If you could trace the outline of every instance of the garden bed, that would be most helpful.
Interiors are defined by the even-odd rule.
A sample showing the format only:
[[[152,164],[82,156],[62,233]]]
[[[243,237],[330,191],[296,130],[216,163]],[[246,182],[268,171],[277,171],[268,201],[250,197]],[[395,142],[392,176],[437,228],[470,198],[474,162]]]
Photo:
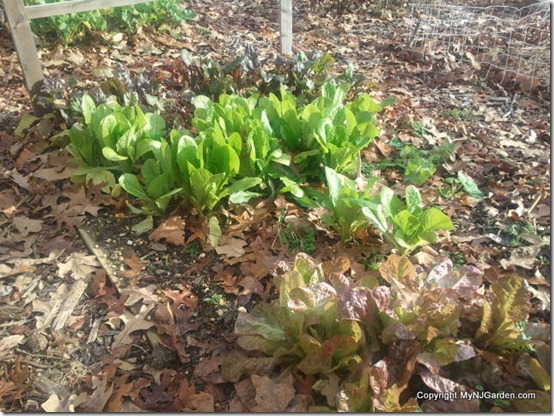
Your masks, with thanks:
[[[326,68],[339,76],[349,62],[370,81],[360,85],[378,102],[393,96],[396,101],[375,116],[382,133],[361,153],[358,180],[377,180],[403,198],[415,183],[426,207],[437,207],[451,219],[455,230],[440,231],[436,243],[419,246],[402,257],[377,226],[358,228],[341,241],[339,231],[320,221],[325,209],[306,209],[287,194],[261,195],[236,204],[223,200],[204,216],[179,201],[145,227],[148,215],[131,213],[126,201],[140,208],[137,199],[124,193],[114,199],[101,191],[102,186],[83,187],[70,181],[76,166],[59,141],[44,140],[68,126],[53,117],[28,120],[16,128],[29,105],[9,38],[2,32],[1,55],[3,129],[0,133],[1,170],[0,189],[0,275],[4,286],[0,298],[0,362],[2,410],[101,411],[301,411],[331,409],[349,410],[546,411],[550,408],[550,267],[549,100],[540,89],[529,95],[512,86],[488,84],[465,65],[449,71],[404,55],[403,14],[375,16],[364,9],[338,17],[313,11],[301,2],[296,11],[295,46],[309,56],[312,49],[330,53],[337,63]],[[224,65],[238,56],[258,57],[270,67],[279,61],[272,52],[278,49],[277,6],[263,0],[251,3],[210,1],[196,10],[198,18],[169,33],[146,32],[110,43],[42,50],[47,75],[74,80],[74,90],[89,92],[113,74],[126,74],[133,79],[153,73],[166,85],[166,98],[185,97],[183,111],[165,119],[169,126],[190,121],[192,108],[183,89],[191,59],[218,70],[215,80],[227,80]],[[342,349],[336,349],[332,369],[303,358],[323,354],[316,342],[327,342],[315,313],[299,349],[289,337],[280,344],[281,355],[257,337],[269,336],[247,325],[275,317],[269,326],[278,334],[289,322],[280,320],[279,297],[294,296],[295,317],[307,312],[299,306],[315,293],[340,309],[343,321],[363,323],[363,343],[355,327],[340,330]],[[414,324],[406,314],[394,327],[389,325],[410,307],[404,296],[426,299],[419,314],[430,320]],[[473,399],[434,400],[439,393],[492,392],[498,396],[475,395]],[[350,292],[366,296],[365,305],[374,305],[371,315],[351,308]],[[295,272],[305,277],[304,297],[292,294]],[[499,397],[503,393],[527,393],[527,398]],[[488,303],[492,321],[487,324],[483,303]],[[459,306],[457,321],[446,304]],[[217,219],[221,233],[216,239],[213,218]]]

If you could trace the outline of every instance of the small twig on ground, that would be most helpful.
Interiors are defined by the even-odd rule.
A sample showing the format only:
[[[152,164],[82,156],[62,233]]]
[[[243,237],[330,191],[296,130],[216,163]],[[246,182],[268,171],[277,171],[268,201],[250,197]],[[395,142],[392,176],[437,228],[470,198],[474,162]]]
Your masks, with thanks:
[[[87,231],[80,227],[76,227],[83,241],[87,247],[95,256],[105,271],[115,287],[117,292],[119,293],[119,280],[115,272],[115,268],[111,265],[107,257],[100,248],[96,247],[94,241],[91,237]]]

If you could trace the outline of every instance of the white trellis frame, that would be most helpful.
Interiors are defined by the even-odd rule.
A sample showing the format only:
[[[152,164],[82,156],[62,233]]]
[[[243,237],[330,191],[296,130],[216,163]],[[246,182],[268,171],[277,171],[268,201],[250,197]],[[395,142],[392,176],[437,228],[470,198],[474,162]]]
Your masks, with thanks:
[[[33,19],[94,10],[106,8],[118,7],[154,1],[156,0],[67,0],[60,2],[29,6],[25,6],[23,0],[2,0],[4,5],[18,57],[22,68],[26,86],[32,95],[37,92],[43,82],[43,71],[29,22]],[[280,0],[280,19],[281,53],[286,54],[291,54],[292,48],[292,0]]]

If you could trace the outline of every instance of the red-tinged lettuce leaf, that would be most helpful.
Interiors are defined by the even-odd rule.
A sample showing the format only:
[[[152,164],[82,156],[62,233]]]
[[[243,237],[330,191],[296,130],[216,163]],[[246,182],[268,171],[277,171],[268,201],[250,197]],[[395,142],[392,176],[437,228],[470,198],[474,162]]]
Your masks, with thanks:
[[[464,361],[473,357],[476,355],[475,350],[471,346],[458,342],[453,338],[443,338],[435,341],[430,349],[430,353],[440,366],[444,366],[454,362]]]
[[[370,374],[370,384],[375,396],[376,397],[380,396],[383,392],[389,388],[395,382],[390,380],[387,362],[382,360],[371,366]]]
[[[299,253],[295,258],[294,265],[294,269],[298,271],[302,276],[306,285],[310,285],[319,282],[324,281],[323,273],[320,267],[311,257],[304,253]]]
[[[289,300],[287,304],[288,308],[294,311],[300,312],[304,312],[316,309],[323,309],[325,305],[335,300],[337,296],[335,289],[332,286],[325,282],[320,282],[310,287],[295,288],[291,290]]]
[[[275,276],[274,281],[279,293],[279,304],[284,307],[287,306],[290,299],[290,294],[293,289],[307,287],[314,285],[325,280],[321,267],[317,265],[311,257],[303,253],[299,253],[295,259],[293,269],[289,272],[279,276]]]
[[[417,334],[413,332],[404,324],[400,322],[393,322],[385,327],[379,336],[380,340],[386,345],[389,345],[399,340],[412,340],[416,339]]]
[[[385,286],[379,286],[371,291],[372,297],[375,302],[378,309],[382,312],[388,312],[390,307],[391,299],[391,295],[390,288]]]
[[[481,320],[480,325],[476,333],[476,339],[485,339],[492,330],[492,309],[491,305],[487,299],[483,299],[482,310],[482,316]]]
[[[476,267],[470,265],[466,265],[452,272],[457,277],[457,282],[451,288],[455,290],[461,295],[468,298],[471,298],[483,283],[483,272]]]
[[[339,308],[338,312],[340,319],[350,319],[366,323],[373,320],[378,320],[378,312],[387,310],[390,303],[390,289],[384,285],[373,290],[361,287],[350,288],[341,295],[339,302]]]
[[[352,284],[351,280],[343,274],[335,272],[328,275],[326,275],[327,279],[336,291],[339,294],[343,294],[342,293],[350,288]],[[359,285],[363,285],[361,281]]]
[[[380,275],[392,286],[395,282],[399,282],[408,287],[414,289],[419,286],[417,275],[414,267],[407,256],[398,256],[393,254],[388,257],[387,261],[383,262],[379,268]]]
[[[491,291],[494,295],[493,306],[493,324],[496,328],[506,321],[515,322],[523,321],[527,320],[530,309],[530,294],[527,289],[527,285],[524,279],[516,275],[511,275],[503,278],[491,285]]]
[[[329,358],[333,360],[337,360],[356,352],[359,346],[359,339],[355,339],[355,336],[344,334],[339,334],[324,342],[316,355],[322,360],[326,360]]]
[[[328,334],[333,333],[336,325],[337,296],[333,287],[325,282],[315,283],[312,287],[296,288],[291,291],[289,300],[286,307],[291,311],[291,315],[295,316],[297,320],[303,319],[303,324],[305,328],[316,325],[322,327],[313,330]]]
[[[483,315],[480,327],[477,332],[476,337],[486,348],[501,352],[519,349],[529,345],[529,340],[525,339],[523,332],[517,324],[526,321],[530,310],[530,294],[526,286],[526,282],[519,276],[515,275],[511,275],[500,279],[491,285],[490,290],[483,302]]]
[[[433,391],[439,393],[446,393],[453,392],[458,393],[463,391],[468,392],[472,391],[468,387],[458,383],[454,381],[439,375],[434,375],[426,371],[421,371],[419,375],[424,383]]]
[[[413,340],[406,341],[398,341],[388,347],[387,356],[372,366],[370,379],[371,385],[374,395],[373,403],[376,410],[384,412],[410,412],[419,411],[419,407],[413,397],[406,402],[401,402],[402,395],[408,386],[414,372],[417,359],[422,347],[420,342]]]
[[[339,294],[348,289],[352,285],[352,281],[343,274],[351,268],[350,260],[346,257],[338,257],[331,260],[326,261],[321,264],[321,268],[324,274],[326,279],[334,288],[337,292]]]
[[[454,271],[452,261],[448,258],[444,258],[430,270],[426,279],[426,283],[432,285],[436,285],[441,288],[448,289],[455,289],[465,296],[470,295],[482,285],[482,272],[474,266],[464,266]]]
[[[440,330],[445,335],[456,335],[459,324],[459,319],[461,311],[461,307],[458,301],[454,298],[445,294],[444,291],[439,289],[440,290],[427,291],[423,293],[423,302],[419,309],[422,316],[424,316],[428,324]]]
[[[373,391],[373,405],[376,410],[382,412],[399,412],[404,411],[411,412],[420,410],[414,398],[403,405],[400,404],[400,398],[402,393],[405,389],[407,385],[399,386],[390,371],[390,361],[381,360],[371,367],[370,376],[370,384]]]
[[[297,368],[306,374],[313,374],[331,372],[339,369],[342,364],[348,364],[348,360],[341,360],[344,358],[356,352],[359,347],[359,340],[356,340],[352,335],[340,334],[334,336],[330,339],[317,346],[318,342],[313,339],[309,340],[309,345],[304,345],[303,349],[311,351],[311,353],[305,355],[302,361],[299,362]]]
[[[322,341],[308,334],[301,334],[298,339],[298,343],[304,354],[304,359],[298,364],[298,368],[307,374],[325,373],[334,371],[339,368],[345,368],[354,366],[360,362],[360,358],[356,353],[364,339],[361,327],[357,322],[344,320],[337,323],[333,331],[338,334],[327,340]]]
[[[316,338],[308,334],[301,334],[298,338],[298,344],[306,356],[314,356],[318,351],[321,347],[321,342]]]
[[[394,293],[395,304],[400,306],[406,310],[411,310],[414,306],[418,304],[419,292],[423,283],[418,278],[414,267],[407,257],[403,256],[401,257],[393,254],[384,262],[380,265],[379,270],[381,276],[391,287]]]
[[[372,290],[365,288],[352,288],[346,291],[341,295],[338,306],[338,317],[342,320],[353,320],[363,323],[368,335],[368,339],[371,351],[376,351],[378,347],[377,339],[383,328],[380,316],[382,312],[386,311],[390,302],[390,290],[383,286]]]
[[[432,353],[425,351],[418,355],[417,360],[418,363],[426,367],[426,369],[432,374],[438,374],[441,372],[442,368]]]
[[[413,323],[408,326],[411,331],[418,334],[417,339],[424,342],[425,345],[429,343],[436,338],[442,335],[441,331],[433,326],[429,325],[428,323],[424,322],[424,319],[420,319]]]
[[[453,361],[456,362],[465,361],[472,358],[476,356],[476,353],[474,347],[470,345],[465,344],[461,341],[457,341],[456,344],[458,348],[456,354]]]
[[[446,400],[442,399],[425,400],[420,403],[420,410],[427,413],[447,413],[449,414],[454,413],[475,414],[480,413],[479,409],[480,403],[478,399],[462,399],[459,398],[455,399],[450,399]]]
[[[397,413],[404,412],[409,413],[420,412],[421,410],[415,398],[413,396],[406,402],[400,405],[399,400],[401,392],[397,386],[393,385],[392,387],[384,391],[380,396],[375,398],[373,402],[374,406],[377,411],[390,413],[391,412]]]
[[[260,350],[267,354],[272,355],[278,350],[289,348],[285,331],[285,328],[298,332],[302,324],[301,320],[303,316],[291,316],[282,308],[275,304],[266,304],[262,303],[257,305],[250,313],[240,313],[235,323],[235,333],[240,337],[236,340],[240,346],[247,350]]]
[[[283,275],[277,276],[274,277],[274,282],[279,292],[279,305],[285,307],[288,305],[290,298],[290,293],[293,289],[301,287],[307,287],[302,274],[295,269]]]
[[[398,341],[388,347],[387,356],[383,359],[387,364],[389,375],[396,385],[403,389],[408,386],[409,381],[413,375],[418,356],[422,349],[422,343],[416,340],[408,340],[406,341]]]
[[[396,319],[393,314],[381,315],[382,320],[384,327],[380,334],[380,338],[384,344],[390,344],[398,340],[418,339],[426,345],[438,337],[451,336],[456,334],[459,326],[460,306],[456,299],[450,298],[442,294],[441,290],[430,292],[422,292],[419,299],[420,305],[406,311],[401,305],[393,309],[396,314]]]
[[[371,365],[360,364],[356,372],[353,372],[349,379],[341,384],[341,390],[337,397],[336,409],[340,412],[372,412],[375,410],[373,406],[373,394],[370,382],[370,377]]]

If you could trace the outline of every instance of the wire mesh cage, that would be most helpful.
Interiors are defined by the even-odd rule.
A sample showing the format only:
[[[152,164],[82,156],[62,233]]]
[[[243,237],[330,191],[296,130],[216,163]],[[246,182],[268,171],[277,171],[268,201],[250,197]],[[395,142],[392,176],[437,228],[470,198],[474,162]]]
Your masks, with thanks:
[[[461,5],[443,4],[437,1],[431,1],[424,3],[411,4],[408,22],[406,49],[419,57],[430,60],[441,60],[447,66],[461,62],[469,64],[486,78],[494,77],[494,81],[502,83],[511,82],[517,85],[521,90],[532,91],[543,85],[550,88],[550,1],[536,3],[520,8],[498,5],[483,7]]]

